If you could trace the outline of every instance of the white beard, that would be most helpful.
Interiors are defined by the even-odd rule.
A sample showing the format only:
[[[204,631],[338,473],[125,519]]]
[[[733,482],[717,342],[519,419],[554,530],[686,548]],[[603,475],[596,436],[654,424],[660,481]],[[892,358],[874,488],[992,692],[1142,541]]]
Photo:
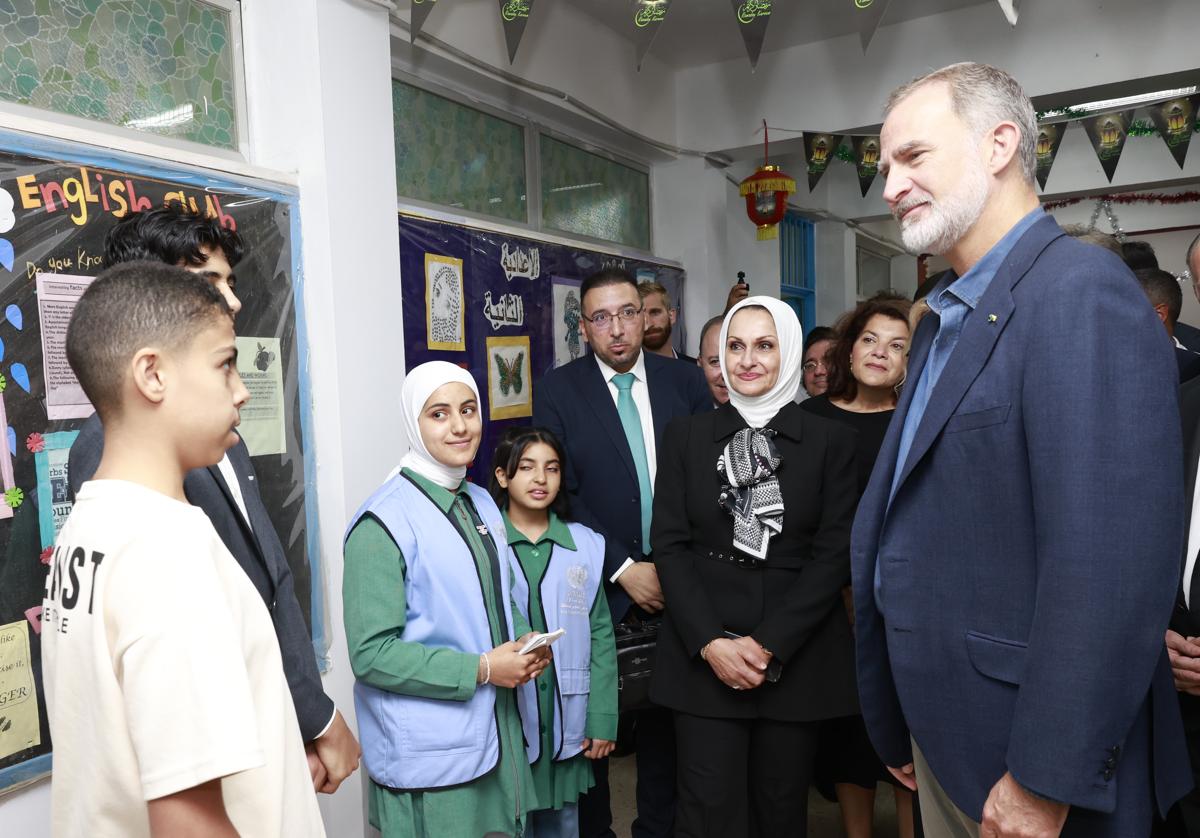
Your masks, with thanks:
[[[989,185],[986,172],[981,162],[975,162],[965,173],[959,187],[940,201],[928,200],[927,209],[923,218],[907,223],[900,221],[903,245],[914,255],[927,254],[942,255],[955,245],[970,230],[980,217],[989,196]],[[899,215],[919,201],[910,199],[896,208]]]

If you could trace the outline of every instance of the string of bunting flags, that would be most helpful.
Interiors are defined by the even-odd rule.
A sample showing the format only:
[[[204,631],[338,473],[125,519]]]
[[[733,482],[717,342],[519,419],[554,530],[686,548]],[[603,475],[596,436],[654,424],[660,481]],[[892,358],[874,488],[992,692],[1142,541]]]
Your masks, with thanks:
[[[1072,124],[1080,122],[1090,140],[1107,179],[1111,184],[1128,136],[1160,136],[1178,166],[1183,169],[1192,135],[1200,131],[1200,93],[1185,97],[1176,97],[1147,105],[1149,120],[1133,120],[1135,109],[1087,115],[1066,111],[1066,118],[1040,123],[1036,146],[1038,183],[1044,189],[1066,130]],[[852,164],[857,168],[861,194],[865,197],[878,173],[880,147],[878,135],[835,134],[776,128],[772,126],[771,130],[803,134],[809,189],[814,189],[833,159]]]
[[[733,18],[740,32],[752,70],[756,67],[768,28],[777,0],[730,0]],[[644,58],[665,20],[674,0],[614,0],[629,3],[629,23],[637,57],[639,71]],[[510,62],[514,61],[535,0],[497,0]],[[837,0],[854,8],[855,20],[863,51],[866,52],[893,0]],[[410,41],[414,41],[438,0],[411,0]],[[997,0],[1009,24],[1016,25],[1020,0]]]

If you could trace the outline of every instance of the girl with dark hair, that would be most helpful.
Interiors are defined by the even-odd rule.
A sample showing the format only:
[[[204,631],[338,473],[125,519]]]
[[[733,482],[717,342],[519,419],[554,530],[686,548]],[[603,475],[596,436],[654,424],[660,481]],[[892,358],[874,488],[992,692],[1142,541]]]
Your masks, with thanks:
[[[567,493],[560,491],[565,455],[560,441],[548,430],[521,427],[506,431],[495,451],[490,490],[500,509],[507,529],[508,556],[513,573],[513,600],[537,632],[566,631],[554,645],[554,658],[545,675],[521,688],[526,692],[523,708],[536,706],[538,714],[524,713],[525,740],[539,810],[531,812],[526,835],[532,838],[579,838],[577,801],[595,782],[590,760],[606,758],[613,749],[617,733],[617,703],[616,654],[613,627],[603,587],[604,539],[592,530],[569,520]]]
[[[841,317],[835,327],[836,337],[824,360],[828,373],[826,393],[801,403],[802,410],[851,426],[857,431],[858,490],[860,497],[868,482],[896,406],[899,388],[904,380],[910,331],[908,316],[911,303],[902,298],[881,294],[859,304]],[[847,838],[870,838],[876,781],[892,779],[873,749],[860,714],[826,721],[821,732],[817,786],[827,796],[832,785],[841,809]],[[911,792],[894,783],[901,838],[910,838],[914,834]],[[848,614],[853,618],[849,586],[843,590]]]

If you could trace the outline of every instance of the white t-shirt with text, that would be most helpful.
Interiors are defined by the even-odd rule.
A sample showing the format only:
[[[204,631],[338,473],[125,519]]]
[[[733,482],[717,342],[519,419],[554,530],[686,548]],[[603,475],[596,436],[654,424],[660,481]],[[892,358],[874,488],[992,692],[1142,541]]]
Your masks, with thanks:
[[[201,510],[135,483],[105,479],[84,484],[56,543],[47,580],[41,639],[46,697],[53,743],[52,832],[58,836],[150,836],[147,802],[220,778],[226,812],[242,836],[324,836],[324,831],[271,618],[259,595]]]

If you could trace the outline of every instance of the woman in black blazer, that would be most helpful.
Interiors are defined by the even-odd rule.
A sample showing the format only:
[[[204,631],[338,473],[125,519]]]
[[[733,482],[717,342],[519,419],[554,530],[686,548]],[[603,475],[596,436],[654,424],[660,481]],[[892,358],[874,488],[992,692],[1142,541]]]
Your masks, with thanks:
[[[802,411],[793,400],[801,379],[801,329],[792,309],[777,299],[752,296],[730,310],[721,328],[722,362],[731,402],[711,412],[673,421],[667,430],[659,457],[651,540],[666,603],[651,690],[652,700],[676,711],[678,770],[677,838],[806,835],[807,797],[820,720],[857,713],[852,635],[840,592],[849,580],[849,541],[857,494],[853,431]]]

